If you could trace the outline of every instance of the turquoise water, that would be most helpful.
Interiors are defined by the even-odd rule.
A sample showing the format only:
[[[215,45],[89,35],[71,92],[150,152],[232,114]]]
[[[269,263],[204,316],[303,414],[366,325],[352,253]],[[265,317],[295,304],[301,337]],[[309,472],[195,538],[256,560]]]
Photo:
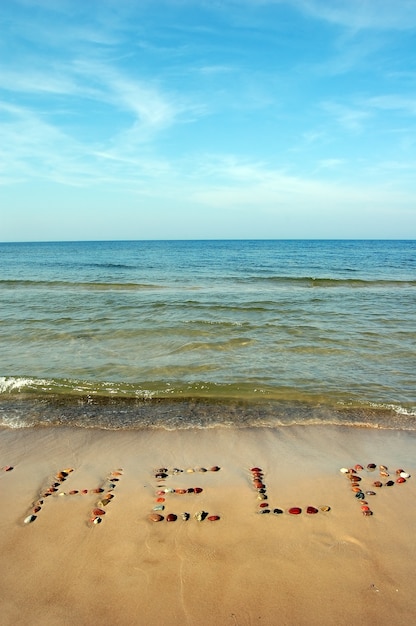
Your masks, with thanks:
[[[416,241],[192,241],[138,242],[0,243],[0,423],[11,428],[54,423],[111,428],[246,426],[329,422],[414,429],[416,422],[415,370],[416,308]]]

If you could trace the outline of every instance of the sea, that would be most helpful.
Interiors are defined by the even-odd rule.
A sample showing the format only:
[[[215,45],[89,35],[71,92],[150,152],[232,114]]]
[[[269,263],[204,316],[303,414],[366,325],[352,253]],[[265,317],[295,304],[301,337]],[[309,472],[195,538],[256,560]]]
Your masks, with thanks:
[[[334,424],[373,428],[416,429],[416,241],[281,240],[200,240],[196,241],[125,241],[0,243],[0,425],[4,428],[38,428],[52,425],[107,429],[272,428],[295,424]]]

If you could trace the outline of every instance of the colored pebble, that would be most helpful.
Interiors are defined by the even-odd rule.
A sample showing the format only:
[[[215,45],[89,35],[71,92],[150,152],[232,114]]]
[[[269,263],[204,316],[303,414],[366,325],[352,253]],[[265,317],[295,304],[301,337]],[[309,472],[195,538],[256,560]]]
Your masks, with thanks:
[[[212,515],[207,517],[207,519],[210,521],[216,521],[220,520],[220,516],[216,515]]]
[[[270,505],[266,502],[261,502],[263,503],[260,503],[259,507],[262,508],[266,508]]]
[[[24,523],[27,524],[34,522],[37,518],[37,516],[33,514],[31,514],[24,519]]]
[[[365,495],[374,496],[376,495],[376,492],[372,491],[366,491],[365,493],[367,494]]]
[[[273,511],[274,514],[278,515],[283,514],[284,511],[281,509],[277,508],[276,507]]]
[[[164,497],[160,497],[156,499],[156,502],[161,503],[165,502],[165,498]]]
[[[262,509],[257,512],[260,514],[268,514],[270,513],[270,509]]]
[[[202,521],[207,517],[207,513],[204,511],[200,511],[194,514],[196,515],[194,516],[197,521]]]
[[[162,504],[160,504],[153,507],[153,511],[163,511],[165,508],[166,507]]]
[[[13,466],[11,466],[7,465],[9,466],[4,466],[2,469],[3,471],[8,472],[13,470],[14,469]]]
[[[388,486],[392,486],[394,485],[394,481],[390,480],[386,482],[385,485]]]
[[[184,521],[188,521],[190,517],[190,514],[186,512],[185,512],[181,514],[181,516]]]
[[[398,484],[406,482],[406,479],[405,478],[400,476],[401,477],[397,478],[396,483],[400,483]]]
[[[218,466],[214,466],[210,468],[210,471],[215,472],[219,471],[221,468]]]
[[[404,471],[400,472],[400,477],[402,478],[406,478],[404,479],[410,478],[410,474],[406,472],[402,472]]]
[[[95,517],[91,519],[91,522],[96,525],[101,523],[102,522],[102,518],[100,517]]]
[[[322,505],[318,508],[323,512],[329,512],[331,509],[331,507],[327,505]]]
[[[168,522],[173,522],[177,520],[177,516],[175,514],[171,513],[167,515],[166,520]]]
[[[308,506],[306,510],[306,513],[309,514],[316,514],[318,513],[318,509],[312,506]]]
[[[373,484],[375,487],[380,488],[382,487],[382,483],[379,481],[375,481]]]
[[[301,514],[302,510],[301,508],[297,507],[291,507],[288,511],[289,514],[293,515],[297,515]]]
[[[92,512],[94,516],[98,516],[105,515],[105,511],[102,509],[98,508],[94,508]]]
[[[376,464],[372,463],[370,463],[367,465],[367,469],[370,471],[372,471],[376,469]]]
[[[358,464],[356,464],[354,468],[355,468],[356,471],[362,471],[364,469],[362,465]]]
[[[158,522],[163,521],[164,517],[161,515],[159,514],[153,513],[149,515],[149,520],[154,522]]]

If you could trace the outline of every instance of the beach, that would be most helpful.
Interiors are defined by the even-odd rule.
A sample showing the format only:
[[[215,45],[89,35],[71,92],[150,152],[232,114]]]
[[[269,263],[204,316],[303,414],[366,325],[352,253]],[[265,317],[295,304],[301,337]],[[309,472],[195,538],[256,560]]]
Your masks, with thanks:
[[[0,454],[2,503],[0,521],[2,624],[64,625],[97,623],[110,625],[149,624],[228,625],[269,624],[412,624],[416,611],[413,577],[416,548],[413,536],[416,486],[413,476],[416,433],[386,429],[299,425],[279,428],[214,428],[208,429],[112,431],[63,427],[4,429],[0,432]],[[348,474],[339,471],[356,467],[363,493],[373,491],[377,494],[364,496],[373,515],[364,515]],[[149,517],[160,504],[163,521],[153,522]],[[397,483],[397,468],[411,475],[403,483]],[[256,475],[262,477],[263,493],[255,486]],[[380,465],[387,467],[386,475],[380,476]],[[167,522],[169,513],[177,516],[176,521]],[[288,512],[296,507],[302,509],[298,515]],[[372,486],[379,479],[383,487]],[[104,514],[93,514],[98,507]]]

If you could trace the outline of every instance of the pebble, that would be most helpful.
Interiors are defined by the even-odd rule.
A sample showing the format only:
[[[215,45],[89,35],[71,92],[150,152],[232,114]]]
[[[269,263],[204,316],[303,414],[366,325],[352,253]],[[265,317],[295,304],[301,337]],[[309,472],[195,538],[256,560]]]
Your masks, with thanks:
[[[263,503],[260,503],[259,507],[262,508],[266,508],[270,505],[266,502],[261,502]]]
[[[390,480],[386,482],[385,485],[388,486],[392,486],[394,485],[394,481],[392,480]]]
[[[163,521],[164,517],[162,515],[155,513],[153,513],[149,515],[149,520],[154,522],[158,522]]]
[[[306,510],[306,513],[309,514],[316,514],[318,513],[318,509],[312,506],[308,506]]]
[[[376,495],[376,492],[372,491],[366,491],[365,493],[367,494],[365,495],[374,496]]]
[[[27,524],[34,522],[37,518],[37,516],[33,514],[31,514],[24,519],[24,523]]]
[[[184,521],[188,521],[190,517],[190,514],[186,512],[185,512],[181,514],[181,516]]]
[[[283,514],[284,511],[281,509],[277,508],[276,507],[273,511],[274,514],[278,515]]]
[[[318,508],[323,512],[329,512],[331,509],[331,507],[327,505],[322,505]]]
[[[402,471],[401,473],[400,471],[400,477],[402,478],[406,478],[404,479],[410,478],[410,474],[406,472]]]
[[[293,515],[297,515],[301,514],[302,510],[301,508],[297,507],[291,507],[288,511],[288,513]]]
[[[268,509],[262,509],[257,512],[260,514],[269,514],[270,512],[270,510]]]
[[[166,520],[168,522],[173,522],[177,520],[177,516],[175,514],[171,513],[167,515]]]
[[[163,511],[165,508],[166,507],[162,504],[160,504],[153,507],[153,511]]]
[[[94,516],[100,516],[105,515],[105,511],[102,509],[98,508],[94,508],[92,512]]]
[[[400,483],[398,484],[406,482],[406,479],[405,478],[400,476],[401,477],[397,478],[396,483]]]
[[[219,471],[221,468],[218,466],[214,466],[210,468],[210,471],[215,472]]]
[[[376,469],[376,464],[372,463],[369,463],[367,466],[367,470],[372,471]]]
[[[210,521],[216,521],[220,520],[220,517],[217,515],[211,515],[210,517],[209,515],[207,519]]]
[[[204,511],[200,511],[196,513],[195,514],[195,519],[198,521],[202,521],[207,517],[207,513]]]
[[[340,472],[346,474],[347,474],[349,473],[349,469],[344,467],[340,469]]]
[[[380,488],[382,487],[382,483],[379,481],[375,481],[373,484],[375,487]]]
[[[100,517],[95,517],[91,519],[91,521],[92,523],[97,525],[98,524],[102,522],[102,518]]]

